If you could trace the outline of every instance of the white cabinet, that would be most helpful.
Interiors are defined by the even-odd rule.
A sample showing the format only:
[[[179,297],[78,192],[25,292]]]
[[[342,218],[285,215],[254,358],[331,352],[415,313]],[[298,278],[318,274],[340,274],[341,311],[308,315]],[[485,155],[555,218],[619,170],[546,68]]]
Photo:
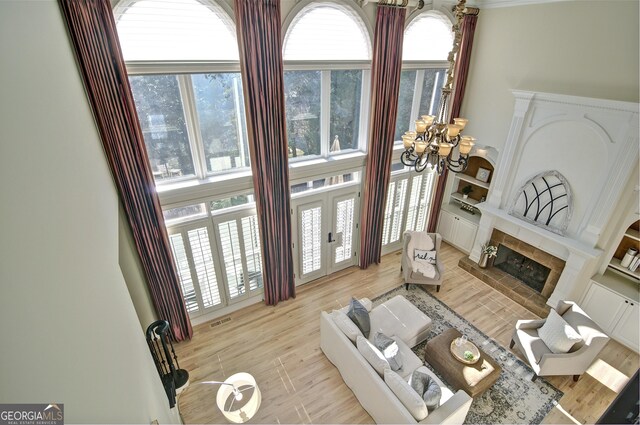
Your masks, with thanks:
[[[608,335],[637,352],[639,351],[640,337],[640,312],[637,299],[629,298],[594,280],[591,280],[590,287],[582,301],[581,305],[583,309]]]
[[[638,351],[640,343],[640,310],[637,302],[632,302],[625,299],[626,307],[614,330],[614,335],[619,341],[637,351]]]
[[[478,227],[477,225],[443,209],[440,214],[438,230],[444,240],[457,247],[468,254],[473,246]]]

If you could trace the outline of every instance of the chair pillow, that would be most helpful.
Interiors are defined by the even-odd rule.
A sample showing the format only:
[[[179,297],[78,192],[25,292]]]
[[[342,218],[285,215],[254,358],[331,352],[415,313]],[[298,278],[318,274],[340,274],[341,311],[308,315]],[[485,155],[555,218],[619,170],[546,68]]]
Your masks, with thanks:
[[[399,349],[397,342],[391,338],[380,332],[377,332],[374,337],[373,344],[382,353],[384,357],[387,361],[393,371],[397,371],[402,368],[403,362],[402,355]]]
[[[381,377],[384,375],[384,370],[389,368],[390,366],[388,362],[380,351],[366,339],[361,335],[356,338],[356,344],[357,348],[360,353]]]
[[[344,313],[335,309],[332,313],[332,318],[337,327],[353,342],[355,343],[358,336],[362,336],[362,332],[360,330],[352,320]]]
[[[370,320],[369,313],[364,305],[354,298],[352,298],[347,312],[347,316],[354,322],[363,334],[365,338],[369,338],[370,330]]]
[[[421,421],[427,417],[429,412],[425,403],[421,396],[399,375],[388,368],[384,372],[384,379],[386,384],[417,421]]]
[[[413,372],[413,373],[410,379],[410,386],[420,395],[421,395],[429,412],[431,412],[439,407],[442,394],[442,390],[436,381],[432,377],[418,369]]]
[[[436,264],[436,251],[434,250],[427,250],[417,249],[417,247],[414,251],[414,260],[417,261],[421,261],[434,265]]]
[[[407,253],[412,253],[416,248],[426,250],[434,250],[435,248],[434,239],[429,234],[425,232],[413,231],[408,231],[404,234],[408,234],[410,237],[407,247]]]
[[[544,324],[538,329],[538,335],[552,353],[559,354],[567,353],[575,343],[582,341],[582,337],[554,310],[552,309]]]

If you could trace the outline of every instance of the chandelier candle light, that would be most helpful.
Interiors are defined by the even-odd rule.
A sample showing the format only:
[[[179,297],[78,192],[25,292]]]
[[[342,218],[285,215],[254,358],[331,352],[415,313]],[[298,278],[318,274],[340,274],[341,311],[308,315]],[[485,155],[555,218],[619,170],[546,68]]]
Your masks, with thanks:
[[[404,165],[414,167],[417,172],[421,172],[428,168],[437,170],[438,174],[442,174],[445,167],[454,172],[461,172],[467,169],[469,153],[474,145],[475,138],[460,135],[469,120],[462,118],[454,118],[454,124],[448,124],[448,103],[452,90],[453,76],[461,40],[461,26],[464,13],[466,0],[460,0],[455,9],[456,21],[452,28],[454,35],[453,47],[448,56],[449,65],[439,104],[437,117],[432,115],[424,115],[419,119],[415,121],[416,126],[415,131],[407,131],[402,137],[405,150],[401,156],[401,160]]]

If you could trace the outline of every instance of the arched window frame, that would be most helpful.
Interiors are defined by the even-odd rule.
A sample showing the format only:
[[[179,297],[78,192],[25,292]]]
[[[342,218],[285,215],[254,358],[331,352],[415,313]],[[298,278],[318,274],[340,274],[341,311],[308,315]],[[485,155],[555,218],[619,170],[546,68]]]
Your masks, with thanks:
[[[403,124],[399,124],[395,135],[401,134],[405,131],[414,130],[414,120],[421,116],[430,112],[420,110],[420,106],[425,77],[425,73],[429,70],[442,69],[446,70],[450,63],[445,59],[443,60],[419,60],[403,61],[402,68],[403,73],[406,71],[416,71],[414,84],[413,97],[411,103],[411,108],[410,117],[404,125],[403,130],[399,127]],[[444,9],[440,10],[417,10],[408,17],[405,27],[405,36],[407,30],[415,20],[425,15],[435,15],[442,20],[446,20],[452,27],[454,18],[448,10]],[[400,138],[396,137],[393,160],[397,161],[404,150]],[[444,73],[438,75],[438,80],[434,83],[441,88],[444,83]],[[432,107],[436,109],[439,101],[439,96],[434,96]],[[414,46],[418,48],[421,46]]]
[[[207,166],[204,145],[200,132],[193,84],[191,76],[197,74],[235,73],[240,74],[240,65],[239,60],[159,60],[137,61],[126,61],[128,76],[173,75],[177,78],[188,137],[192,160],[196,175],[181,176],[163,181],[156,181],[156,187],[162,203],[172,203],[177,199],[181,200],[185,197],[179,194],[186,188],[193,187],[195,179],[199,188],[206,189],[207,194],[214,195],[224,195],[224,191],[229,189],[227,184],[220,185],[219,181],[228,181],[229,175],[233,176],[234,187],[243,190],[252,190],[253,186],[250,167],[245,167],[215,172],[209,171]],[[195,0],[215,12],[229,28],[235,38],[235,21],[233,11],[224,1],[208,0]],[[120,0],[113,6],[114,16],[117,22],[125,9],[139,0]],[[246,133],[246,129],[244,125],[244,115],[238,111],[238,121],[242,127],[240,131]],[[241,85],[237,95],[242,98]]]
[[[325,162],[329,160],[345,164],[333,167],[335,169],[351,169],[362,166],[367,148],[370,96],[371,61],[373,42],[373,30],[365,14],[354,0],[303,0],[295,5],[284,20],[282,33],[283,41],[283,56],[288,33],[298,17],[308,6],[316,4],[324,4],[337,7],[358,18],[359,24],[365,33],[368,44],[368,50],[369,60],[284,60],[284,67],[285,73],[293,71],[320,71],[321,75],[320,136],[320,154],[294,158],[290,157],[292,179],[303,179],[310,176],[326,173],[326,167]],[[331,71],[362,70],[362,81],[359,118],[358,145],[357,149],[344,149],[338,154],[329,153],[329,149],[331,141],[330,128],[330,105]]]

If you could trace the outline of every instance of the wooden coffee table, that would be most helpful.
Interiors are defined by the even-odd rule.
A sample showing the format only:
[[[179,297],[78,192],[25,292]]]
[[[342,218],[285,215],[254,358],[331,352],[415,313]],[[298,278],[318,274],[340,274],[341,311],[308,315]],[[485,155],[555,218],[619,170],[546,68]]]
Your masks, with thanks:
[[[481,394],[496,382],[499,377],[501,372],[501,368],[494,360],[479,349],[480,357],[478,361],[474,364],[465,364],[458,360],[452,355],[450,347],[453,340],[461,336],[460,332],[455,329],[451,328],[427,342],[425,350],[425,361],[434,367],[455,390],[461,389],[468,393],[471,397],[475,397]]]

